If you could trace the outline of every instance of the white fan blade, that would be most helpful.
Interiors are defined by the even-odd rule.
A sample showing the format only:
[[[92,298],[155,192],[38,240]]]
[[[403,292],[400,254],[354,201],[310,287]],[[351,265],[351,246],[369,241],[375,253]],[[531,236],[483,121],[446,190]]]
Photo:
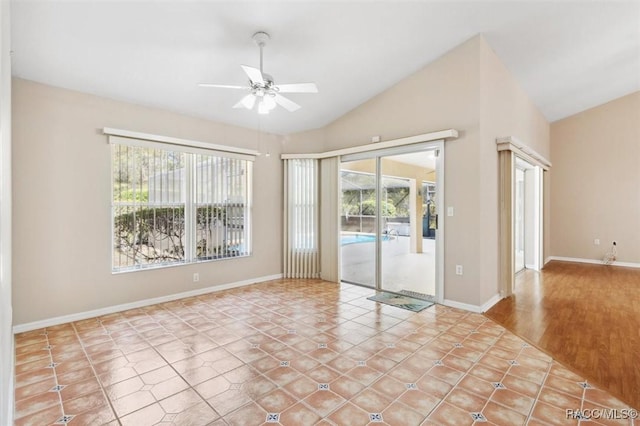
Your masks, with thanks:
[[[249,78],[251,82],[255,84],[256,83],[263,85],[265,84],[262,74],[260,70],[256,68],[244,65],[240,65],[245,72]]]
[[[233,108],[239,108],[243,107],[250,110],[253,109],[254,103],[255,105],[256,98],[257,97],[252,94],[247,94],[249,95],[244,96],[238,103],[233,106]]]
[[[277,85],[278,91],[281,93],[317,93],[318,91],[317,87],[315,83],[296,83],[294,84],[287,84]]]
[[[281,106],[290,112],[294,112],[300,108],[300,105],[299,105],[285,97],[278,94],[276,94],[275,97],[275,101]]]
[[[245,86],[229,85],[214,84],[206,83],[201,83],[197,86],[204,87],[222,88],[235,89],[243,89],[247,90],[250,88]]]

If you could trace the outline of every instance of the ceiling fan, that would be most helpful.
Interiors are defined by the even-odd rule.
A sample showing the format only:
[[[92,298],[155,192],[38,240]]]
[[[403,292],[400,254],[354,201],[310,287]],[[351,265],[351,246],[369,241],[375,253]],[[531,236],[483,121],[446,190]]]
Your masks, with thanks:
[[[249,86],[228,85],[204,83],[198,85],[202,87],[212,87],[217,88],[240,89],[250,92],[232,107],[239,108],[243,107],[252,110],[257,103],[259,114],[267,114],[278,105],[291,112],[298,110],[301,106],[280,94],[283,93],[318,93],[316,83],[275,84],[272,76],[263,72],[263,49],[270,37],[266,32],[257,32],[251,37],[259,47],[260,51],[260,69],[241,64],[241,67],[249,78]]]

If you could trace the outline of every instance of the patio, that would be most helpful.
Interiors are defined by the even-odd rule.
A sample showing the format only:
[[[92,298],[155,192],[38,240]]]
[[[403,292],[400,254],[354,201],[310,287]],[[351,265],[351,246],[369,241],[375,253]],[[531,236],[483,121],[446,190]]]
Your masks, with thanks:
[[[382,289],[397,292],[404,290],[434,296],[435,292],[435,240],[423,238],[423,253],[409,253],[409,236],[393,236],[388,240],[382,240]],[[342,275],[342,281],[375,287],[375,243],[372,241],[359,243],[342,245],[342,263],[341,267]],[[343,237],[351,233],[342,233]]]

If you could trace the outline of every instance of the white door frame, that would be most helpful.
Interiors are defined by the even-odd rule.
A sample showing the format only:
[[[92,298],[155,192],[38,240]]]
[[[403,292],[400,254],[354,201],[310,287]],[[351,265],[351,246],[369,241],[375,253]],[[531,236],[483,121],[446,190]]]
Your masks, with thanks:
[[[437,303],[442,303],[444,298],[444,245],[445,223],[444,219],[445,193],[445,157],[444,140],[433,141],[381,149],[373,149],[339,157],[339,163],[374,158],[377,164],[376,169],[376,182],[379,182],[380,169],[379,164],[380,157],[391,155],[405,154],[424,151],[435,151],[436,163],[436,212],[438,219],[438,226],[435,241],[436,250],[435,263],[435,299]],[[376,238],[376,289],[380,291],[381,279],[381,259],[380,238]],[[338,259],[342,259],[342,249],[338,240]],[[342,279],[342,271],[340,267],[337,274],[340,282]],[[376,234],[380,234],[380,227],[376,225]],[[342,194],[340,186],[337,193]],[[377,203],[378,209],[380,209],[380,203]],[[338,183],[341,180],[338,175]]]
[[[524,213],[524,233],[523,237],[525,246],[524,251],[525,258],[524,263],[526,269],[531,269],[538,271],[542,268],[543,226],[543,212],[542,208],[543,204],[542,169],[540,166],[533,164],[521,156],[516,154],[516,159],[513,165],[515,171],[517,169],[524,171],[524,195],[525,211],[527,210],[527,202],[534,202],[532,222],[533,247],[532,251],[533,259],[532,263],[526,261],[528,252],[527,247],[527,227],[530,226],[527,222],[526,217],[526,212]],[[533,179],[533,190],[531,194],[527,189],[527,179]],[[514,240],[513,249],[515,259],[515,253],[517,249],[515,245],[516,232],[515,231],[515,208],[514,210],[514,232],[513,236]],[[514,202],[517,201],[515,196],[517,181],[512,182],[514,194]],[[527,177],[530,172],[532,177]],[[520,271],[513,271],[516,273]]]
[[[534,269],[539,270],[543,267],[544,227],[544,187],[543,172],[551,167],[551,163],[541,155],[514,137],[505,137],[496,139],[499,154],[500,174],[500,279],[499,289],[501,297],[508,297],[513,293],[515,282],[515,182],[516,156],[534,167],[534,173],[535,185],[534,196],[537,201],[534,211],[535,233],[537,237],[534,246]]]

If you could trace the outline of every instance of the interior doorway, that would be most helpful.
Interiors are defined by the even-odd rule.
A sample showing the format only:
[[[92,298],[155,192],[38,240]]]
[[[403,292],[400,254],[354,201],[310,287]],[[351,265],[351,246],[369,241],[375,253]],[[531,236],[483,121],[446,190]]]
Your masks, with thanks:
[[[544,171],[549,170],[550,164],[544,157],[511,136],[497,139],[497,148],[499,155],[499,256],[500,262],[499,293],[500,297],[508,297],[513,294],[516,274],[523,269],[539,270],[543,267],[544,227]]]
[[[515,268],[513,272],[517,273],[525,269],[541,270],[542,264],[542,169],[532,164],[517,155],[515,161],[514,200],[514,260]]]
[[[541,169],[523,159],[516,156],[515,169],[514,194],[514,243],[515,273],[528,269],[540,270],[542,256],[539,252],[541,247],[541,233],[542,227],[540,221],[542,216],[541,211]]]
[[[438,220],[441,207],[438,200],[442,190],[442,180],[439,169],[443,148],[438,144],[428,143],[341,157],[340,174],[341,195],[340,228],[340,279],[345,282],[436,301],[441,293],[440,265],[442,232]]]
[[[515,179],[515,222],[514,226],[515,234],[515,241],[514,245],[515,255],[515,272],[517,273],[525,269],[525,206],[525,190],[524,186],[525,182],[525,170],[516,162]]]

